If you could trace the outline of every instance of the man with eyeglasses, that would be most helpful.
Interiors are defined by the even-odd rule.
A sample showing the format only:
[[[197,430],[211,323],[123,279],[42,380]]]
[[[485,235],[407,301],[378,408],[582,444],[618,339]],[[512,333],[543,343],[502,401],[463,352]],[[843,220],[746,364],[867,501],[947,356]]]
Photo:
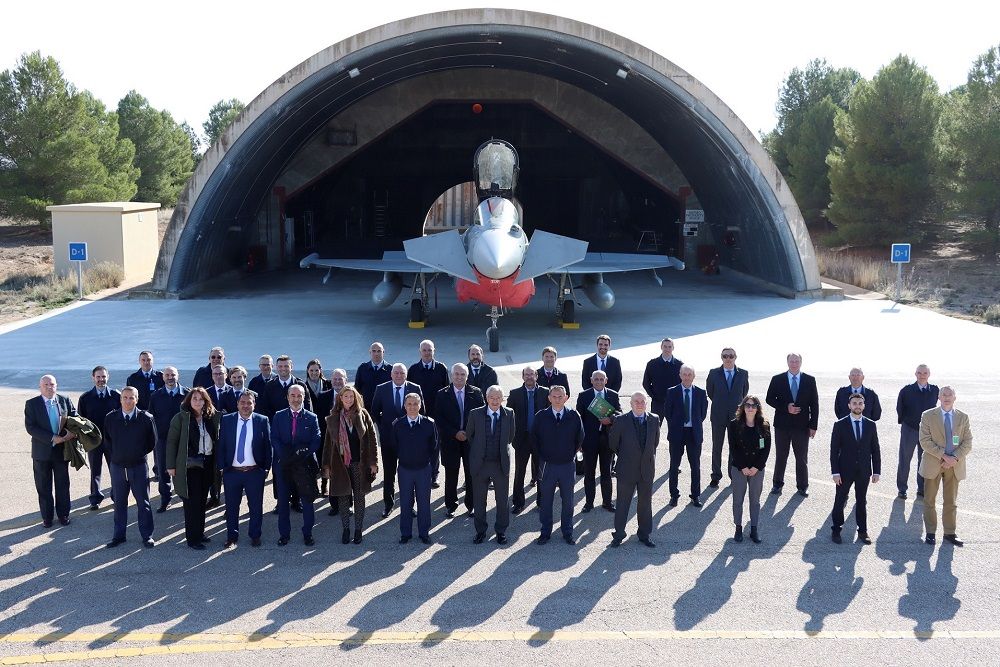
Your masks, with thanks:
[[[213,367],[217,365],[225,366],[225,354],[222,347],[213,347],[209,353],[209,363],[197,370],[192,381],[191,387],[201,387],[207,389],[213,386],[212,371]],[[228,379],[224,377],[224,383],[228,383]]]
[[[710,370],[706,380],[706,392],[711,401],[710,418],[712,433],[712,451],[710,487],[717,488],[722,477],[722,456],[723,446],[729,422],[732,420],[743,399],[748,395],[749,389],[748,371],[736,366],[737,355],[733,347],[725,347],[721,353],[722,365]],[[727,464],[726,471],[731,468]]]

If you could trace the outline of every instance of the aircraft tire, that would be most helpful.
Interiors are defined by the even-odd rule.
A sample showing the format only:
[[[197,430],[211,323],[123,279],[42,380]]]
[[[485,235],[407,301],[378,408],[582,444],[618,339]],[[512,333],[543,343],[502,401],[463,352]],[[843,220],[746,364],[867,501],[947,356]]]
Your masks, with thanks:
[[[499,332],[498,327],[492,326],[487,329],[488,345],[490,352],[499,352]]]

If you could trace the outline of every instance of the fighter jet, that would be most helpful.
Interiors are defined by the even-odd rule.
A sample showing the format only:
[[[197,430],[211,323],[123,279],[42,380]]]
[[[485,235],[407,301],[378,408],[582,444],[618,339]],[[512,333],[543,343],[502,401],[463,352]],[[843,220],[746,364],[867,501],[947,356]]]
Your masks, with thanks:
[[[404,241],[404,252],[384,252],[381,260],[347,259],[324,259],[314,252],[300,261],[300,268],[340,268],[383,272],[383,280],[372,291],[374,305],[384,308],[395,302],[404,287],[401,275],[412,274],[410,305],[410,327],[422,327],[428,318],[427,283],[442,274],[453,277],[459,302],[473,301],[490,307],[487,335],[490,352],[499,351],[498,319],[508,310],[524,307],[535,293],[534,278],[545,275],[558,285],[556,315],[565,328],[577,326],[575,319],[576,289],[582,289],[592,303],[600,309],[610,309],[615,303],[614,291],[603,281],[603,273],[651,270],[657,283],[663,285],[655,270],[661,268],[684,269],[684,263],[672,256],[620,253],[587,253],[588,242],[539,230],[533,232],[529,241],[521,223],[521,213],[513,198],[519,173],[519,158],[513,146],[505,140],[491,139],[476,150],[473,162],[474,181],[479,202],[474,222],[464,233],[453,230]],[[583,276],[578,286],[572,276]]]

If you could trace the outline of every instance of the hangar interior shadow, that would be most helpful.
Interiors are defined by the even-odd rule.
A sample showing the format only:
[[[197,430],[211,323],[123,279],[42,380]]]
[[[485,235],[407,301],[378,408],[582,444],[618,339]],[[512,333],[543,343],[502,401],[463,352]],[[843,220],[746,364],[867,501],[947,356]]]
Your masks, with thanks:
[[[472,101],[439,101],[411,116],[355,155],[289,197],[284,212],[295,219],[296,257],[315,251],[330,257],[380,257],[384,250],[402,250],[402,240],[420,236],[428,209],[446,189],[472,179],[473,153],[480,144],[494,137],[509,141],[520,154],[520,176],[516,195],[524,210],[523,225],[529,233],[537,229],[587,240],[592,252],[636,252],[643,232],[656,232],[665,242],[659,253],[676,254],[680,205],[676,195],[646,179],[531,102],[486,102],[474,113]]]

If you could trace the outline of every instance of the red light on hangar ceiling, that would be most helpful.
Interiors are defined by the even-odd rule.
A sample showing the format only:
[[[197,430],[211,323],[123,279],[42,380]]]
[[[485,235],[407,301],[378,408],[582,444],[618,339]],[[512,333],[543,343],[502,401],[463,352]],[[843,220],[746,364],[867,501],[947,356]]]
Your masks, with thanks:
[[[473,113],[477,115],[482,113],[483,109],[483,105],[480,103],[473,103],[471,108]]]

